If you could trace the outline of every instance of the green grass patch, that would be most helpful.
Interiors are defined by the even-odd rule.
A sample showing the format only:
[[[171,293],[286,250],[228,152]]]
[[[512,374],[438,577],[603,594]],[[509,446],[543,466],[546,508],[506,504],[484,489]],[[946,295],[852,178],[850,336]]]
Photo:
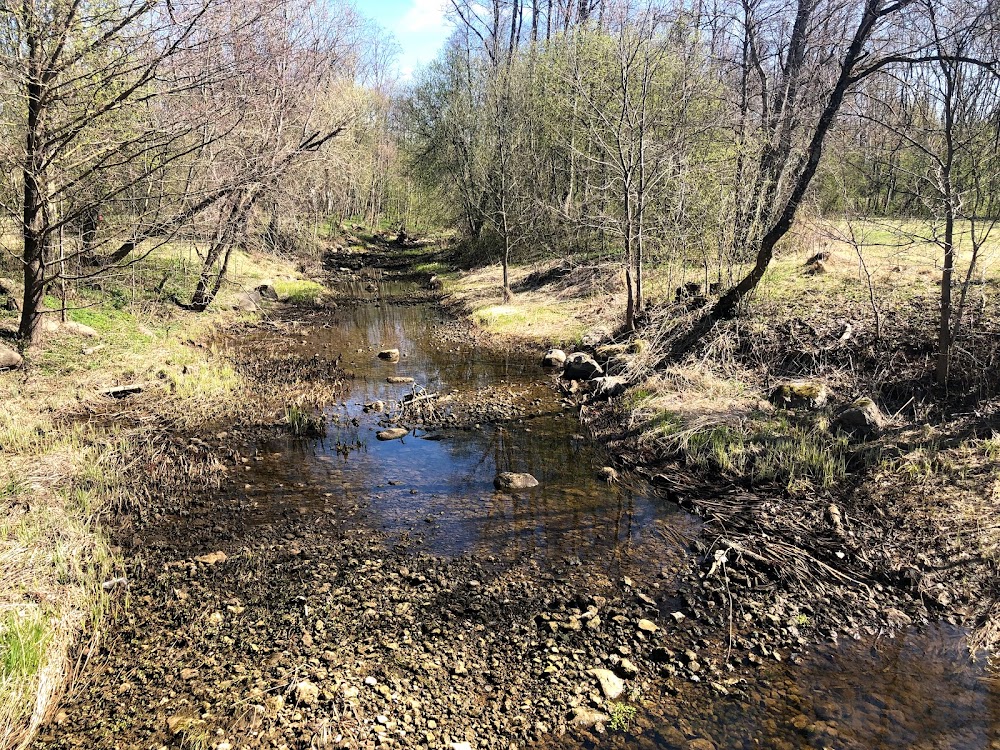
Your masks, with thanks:
[[[34,677],[40,669],[44,659],[46,642],[49,636],[48,620],[43,614],[36,613],[32,616],[21,616],[16,613],[9,613],[0,618],[0,685],[21,683]]]
[[[279,280],[274,282],[274,288],[280,299],[292,304],[303,305],[319,305],[325,293],[324,287],[317,282],[306,280]]]
[[[752,485],[778,485],[791,492],[833,488],[846,479],[853,452],[846,437],[829,432],[822,420],[804,419],[800,421],[783,416],[750,418],[734,424],[720,424],[687,430],[678,428],[676,415],[667,414],[663,417],[669,444],[686,464],[706,473],[719,473],[729,478],[748,481]]]

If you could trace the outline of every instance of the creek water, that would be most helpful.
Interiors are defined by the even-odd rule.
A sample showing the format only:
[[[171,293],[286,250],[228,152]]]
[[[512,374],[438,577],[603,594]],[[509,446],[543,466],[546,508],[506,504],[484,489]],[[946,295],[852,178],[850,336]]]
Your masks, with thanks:
[[[339,307],[329,325],[303,325],[286,343],[300,355],[341,354],[341,365],[354,376],[342,401],[328,409],[329,426],[322,441],[279,440],[263,446],[253,472],[253,523],[263,524],[294,507],[333,507],[433,554],[534,560],[537,566],[568,559],[600,567],[610,575],[658,578],[669,591],[671,561],[687,553],[682,542],[697,530],[699,521],[631,481],[609,484],[596,473],[609,459],[582,431],[575,412],[559,399],[537,362],[476,347],[449,328],[434,304],[404,302],[411,287],[382,283],[376,293],[357,285],[340,290],[359,302]],[[795,660],[761,667],[736,697],[704,688],[678,705],[664,695],[662,708],[643,711],[629,733],[608,735],[600,743],[619,747],[682,748],[686,737],[708,737],[717,748],[1000,748],[1000,691],[986,672],[968,659],[961,631],[941,624],[887,636],[872,634],[858,642],[841,635],[840,645],[822,646]],[[469,395],[480,390],[487,401],[498,394],[531,407],[525,417],[463,429],[414,427],[402,440],[379,441],[375,433],[385,425],[385,414],[363,408],[378,400],[390,405],[412,392]],[[513,495],[495,492],[492,479],[500,471],[532,472],[540,482],[538,489]],[[403,354],[398,364],[378,360],[375,353],[391,346]],[[577,747],[591,743],[567,735],[552,746]],[[416,386],[388,384],[390,376],[413,377]]]

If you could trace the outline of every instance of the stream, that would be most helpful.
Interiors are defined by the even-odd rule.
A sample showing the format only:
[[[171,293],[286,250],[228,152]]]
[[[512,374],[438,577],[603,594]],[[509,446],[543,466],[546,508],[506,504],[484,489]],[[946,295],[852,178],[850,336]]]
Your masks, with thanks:
[[[549,747],[720,748],[1000,748],[1000,684],[967,658],[961,632],[945,624],[857,641],[846,636],[802,655],[788,654],[741,672],[657,679],[655,663],[643,658],[644,639],[618,647],[642,667],[641,690],[620,698],[640,706],[628,732],[571,729],[565,734],[530,719],[531,703],[547,716],[561,716],[594,694],[582,669],[609,659],[626,616],[605,620],[603,639],[590,646],[574,631],[548,642],[526,623],[543,605],[574,620],[571,590],[598,591],[613,602],[641,589],[657,604],[644,610],[667,631],[674,627],[670,613],[682,608],[677,586],[700,521],[628,478],[611,484],[598,474],[611,460],[583,433],[574,409],[556,393],[536,360],[477,347],[434,303],[408,301],[408,286],[386,282],[370,293],[360,286],[340,290],[364,301],[338,306],[326,324],[302,323],[284,341],[290,352],[334,358],[353,376],[342,399],[328,407],[323,439],[276,438],[260,445],[230,490],[226,522],[211,516],[212,507],[164,520],[180,533],[148,555],[148,593],[138,590],[117,642],[93,667],[87,686],[66,705],[62,722],[45,730],[35,747],[216,747],[425,746],[520,747],[530,741]],[[497,591],[467,610],[480,625],[466,630],[455,616],[428,616],[396,631],[384,608],[408,615],[412,598],[398,593],[400,583],[444,591]],[[364,408],[377,401],[392,405],[408,394],[437,394],[438,414],[432,424],[414,424],[402,440],[377,440],[387,413]],[[453,685],[472,673],[469,684],[443,688],[424,666],[386,670],[384,641],[402,666],[407,648],[450,667]],[[315,704],[295,693],[303,707],[294,713],[266,701],[305,674],[324,690]],[[492,480],[499,471],[532,472],[540,487],[511,494],[495,491]],[[385,684],[383,716],[338,697],[376,683]],[[449,403],[475,402],[485,418],[479,424],[449,426]],[[725,631],[683,630],[705,655],[725,650]],[[545,659],[570,676],[563,685],[527,688]],[[493,628],[522,632],[508,649],[469,642]],[[210,567],[174,561],[224,549],[231,562]],[[380,361],[375,354],[388,346],[401,350],[399,363]],[[177,715],[206,728],[204,736],[176,726]],[[222,613],[212,626],[195,625],[214,608]],[[199,676],[171,676],[183,662]],[[413,377],[414,385],[387,383],[387,377]],[[288,719],[257,720],[265,708]],[[439,646],[419,646],[417,628]],[[330,565],[340,577],[320,587]],[[532,592],[521,612],[515,592]],[[350,706],[354,735],[342,728]],[[481,742],[491,721],[499,736]],[[454,582],[472,570],[483,580]],[[358,625],[332,625],[334,613]],[[357,576],[370,576],[371,589],[361,589]],[[174,629],[167,639],[155,630],[168,624]],[[324,627],[308,623],[324,611]],[[352,650],[342,659],[335,645]],[[384,548],[377,561],[363,559]]]

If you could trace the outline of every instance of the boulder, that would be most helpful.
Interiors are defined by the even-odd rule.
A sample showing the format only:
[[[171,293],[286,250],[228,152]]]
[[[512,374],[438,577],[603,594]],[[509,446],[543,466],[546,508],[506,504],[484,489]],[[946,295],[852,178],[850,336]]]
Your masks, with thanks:
[[[399,385],[410,384],[414,383],[414,378],[406,376],[391,376],[386,379],[387,384]]]
[[[621,376],[606,376],[592,379],[590,382],[592,396],[594,400],[604,400],[618,396],[624,393],[628,387],[628,382],[626,378]]]
[[[94,338],[98,335],[96,330],[89,326],[71,321],[62,322],[55,318],[50,316],[44,316],[41,321],[41,329],[48,333],[59,333],[77,335],[86,338]]]
[[[566,361],[567,356],[563,350],[554,348],[550,348],[543,356],[542,363],[542,367],[558,367],[563,366]]]
[[[233,309],[243,311],[252,312],[260,309],[263,301],[260,293],[255,290],[254,291],[246,292],[239,294],[233,304]]]
[[[394,362],[398,362],[400,358],[400,354],[399,349],[393,348],[385,349],[378,352],[378,358],[385,361]]]
[[[264,283],[256,288],[254,291],[259,295],[262,300],[274,301],[275,302],[279,300],[278,294],[274,288],[270,283]]]
[[[771,403],[780,408],[805,408],[814,409],[823,407],[827,403],[829,396],[829,391],[825,384],[814,381],[792,381],[778,385],[772,392],[770,398]]]
[[[844,409],[837,417],[834,425],[849,432],[876,433],[883,429],[888,421],[878,406],[871,398],[864,397],[858,399]]]
[[[377,432],[376,436],[379,441],[389,441],[403,438],[409,434],[409,430],[401,427],[393,427]]]
[[[526,473],[502,472],[495,477],[494,482],[494,486],[499,490],[505,491],[526,489],[538,486],[539,484],[538,480],[530,474]]]
[[[17,369],[23,364],[23,359],[18,352],[0,343],[0,370]]]
[[[563,378],[569,380],[589,380],[605,375],[602,367],[589,355],[583,352],[577,352],[567,357],[562,375]]]

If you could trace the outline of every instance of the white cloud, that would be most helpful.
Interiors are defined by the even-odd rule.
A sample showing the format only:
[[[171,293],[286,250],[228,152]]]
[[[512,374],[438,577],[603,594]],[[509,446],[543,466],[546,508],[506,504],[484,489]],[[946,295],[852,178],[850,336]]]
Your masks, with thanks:
[[[445,11],[448,0],[413,0],[413,4],[410,8],[400,19],[396,27],[399,32],[406,33],[425,32],[439,29],[446,23]]]

